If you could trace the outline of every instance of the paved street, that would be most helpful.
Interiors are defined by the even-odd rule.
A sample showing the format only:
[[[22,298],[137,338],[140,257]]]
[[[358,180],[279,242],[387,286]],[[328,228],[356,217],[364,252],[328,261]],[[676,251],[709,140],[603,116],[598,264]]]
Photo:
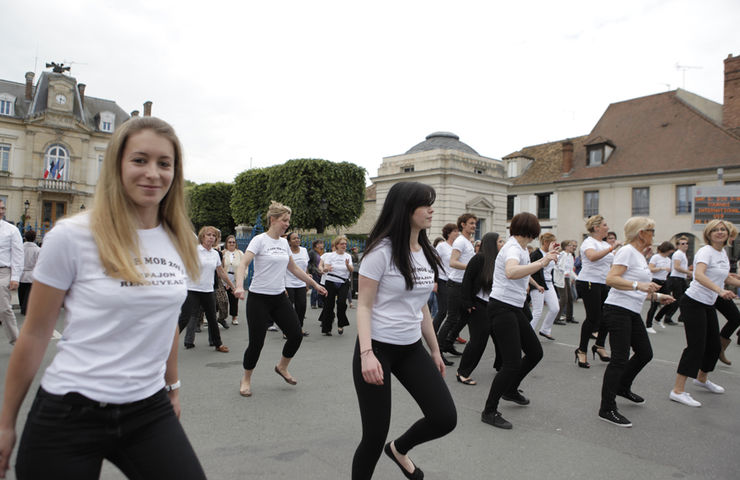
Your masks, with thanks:
[[[449,436],[412,450],[411,459],[424,470],[427,479],[647,479],[737,479],[740,471],[740,413],[740,347],[733,341],[727,356],[736,363],[731,368],[721,364],[710,378],[728,390],[721,396],[686,387],[704,405],[696,410],[667,400],[675,378],[676,363],[684,346],[683,327],[667,327],[650,336],[655,357],[636,380],[634,391],[646,397],[647,403],[638,407],[618,398],[619,408],[635,425],[627,430],[603,423],[597,416],[604,363],[590,359],[593,368],[586,370],[575,367],[574,356],[580,325],[554,327],[555,342],[544,341],[545,358],[521,386],[533,403],[524,408],[502,401],[501,412],[515,427],[507,432],[482,423],[479,416],[493,376],[493,348],[489,348],[473,376],[480,385],[466,386],[456,382],[452,366],[445,375],[458,409],[458,426]],[[309,309],[305,325],[309,333],[289,370],[300,382],[293,388],[271,371],[278,359],[283,342],[281,333],[270,332],[253,378],[253,397],[243,399],[238,393],[242,355],[248,340],[242,301],[239,325],[222,332],[224,342],[232,351],[225,355],[207,347],[207,332],[197,335],[195,350],[180,350],[182,421],[210,479],[349,479],[352,454],[360,436],[360,425],[350,366],[355,337],[355,310],[348,310],[351,324],[343,336],[324,337],[319,334],[318,311]],[[417,406],[402,387],[394,380],[393,409],[390,438],[398,435],[421,415]],[[402,478],[395,465],[383,455],[378,464],[375,479]],[[11,346],[0,344],[0,374],[4,377]],[[115,468],[106,463],[102,479],[124,478]],[[20,429],[32,400],[28,395],[21,416]],[[53,340],[43,365],[47,365],[55,349]],[[576,304],[576,319],[583,320],[583,306]]]

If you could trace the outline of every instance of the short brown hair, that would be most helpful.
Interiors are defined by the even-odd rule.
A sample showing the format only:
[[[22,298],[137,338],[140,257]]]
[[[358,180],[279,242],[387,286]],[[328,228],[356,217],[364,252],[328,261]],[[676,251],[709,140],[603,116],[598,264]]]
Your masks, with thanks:
[[[539,236],[541,229],[539,222],[536,216],[527,212],[523,212],[514,216],[510,225],[510,234],[514,236],[520,236],[534,239]]]
[[[676,250],[676,247],[669,241],[664,241],[658,246],[657,251],[661,253],[665,253],[674,250]]]
[[[543,248],[546,244],[548,245],[553,242],[556,238],[556,236],[550,232],[545,232],[547,233],[542,234],[539,239],[540,244]]]
[[[457,227],[461,232],[462,230],[462,225],[468,222],[471,218],[477,220],[477,218],[474,214],[470,213],[464,213],[464,214],[460,216],[457,220]]]
[[[453,223],[447,223],[442,229],[442,235],[444,238],[444,240],[447,240],[452,232],[456,230],[459,230],[457,225]]]

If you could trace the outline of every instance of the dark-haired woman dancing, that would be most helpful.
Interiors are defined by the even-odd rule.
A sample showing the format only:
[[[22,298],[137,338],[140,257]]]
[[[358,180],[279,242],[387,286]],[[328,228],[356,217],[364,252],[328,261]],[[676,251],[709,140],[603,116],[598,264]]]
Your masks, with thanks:
[[[413,447],[445,435],[455,428],[457,420],[456,408],[443,378],[445,369],[426,302],[433,287],[440,265],[439,258],[425,234],[431,224],[435,191],[429,186],[415,182],[399,182],[390,189],[379,217],[370,234],[359,274],[359,292],[357,316],[358,339],[353,360],[353,374],[362,420],[362,439],[355,452],[352,468],[353,480],[371,478],[382,451],[399,467],[406,478],[421,479],[424,473],[406,456]],[[396,377],[418,403],[424,415],[403,434],[383,447],[389,429],[391,409],[390,373]],[[422,335],[431,353],[431,357],[421,342]]]

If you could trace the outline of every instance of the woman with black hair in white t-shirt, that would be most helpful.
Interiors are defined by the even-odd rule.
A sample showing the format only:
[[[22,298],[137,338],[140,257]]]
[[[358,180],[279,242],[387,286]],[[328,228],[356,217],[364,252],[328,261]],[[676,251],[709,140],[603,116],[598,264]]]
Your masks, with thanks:
[[[515,215],[510,224],[511,236],[498,253],[495,262],[493,284],[487,309],[487,314],[493,324],[493,333],[496,339],[503,365],[493,380],[485,406],[481,416],[482,421],[498,428],[511,429],[513,425],[503,418],[497,407],[501,398],[523,406],[531,403],[518,388],[522,380],[537,364],[542,358],[543,352],[539,340],[530,325],[530,320],[524,309],[530,275],[542,269],[558,258],[558,244],[551,243],[549,249],[541,259],[531,263],[527,245],[540,235],[540,226],[536,217],[530,213],[525,212]]]
[[[307,302],[306,303],[307,291],[306,282],[298,278],[287,270],[285,279],[286,285],[286,291],[291,303],[294,307],[301,327],[302,334],[304,337],[310,334],[303,329]],[[300,245],[301,239],[299,234],[294,231],[286,235],[286,239],[290,247],[292,257],[297,266],[303,271],[308,272],[309,255],[306,249]]]
[[[431,292],[440,267],[440,259],[426,237],[426,231],[431,225],[435,193],[432,187],[416,182],[399,182],[391,187],[377,221],[371,232],[360,269],[357,320],[358,337],[353,360],[353,375],[362,419],[362,439],[355,452],[352,468],[352,480],[371,478],[382,451],[399,467],[406,478],[421,479],[424,473],[406,455],[413,447],[445,435],[455,428],[457,420],[455,405],[443,377],[445,369],[426,302]],[[391,372],[418,402],[425,416],[416,422],[403,434],[383,447],[390,425],[391,403]],[[421,336],[426,342],[432,356],[423,346]]]
[[[245,296],[243,285],[247,267],[254,259],[254,272],[249,289],[246,314],[249,332],[249,344],[245,351],[243,362],[244,374],[240,382],[240,395],[247,397],[252,396],[251,377],[263,347],[268,326],[272,321],[278,325],[287,339],[284,345],[281,358],[273,370],[290,385],[296,385],[297,381],[287,370],[288,365],[299,348],[303,338],[297,314],[286,293],[286,270],[318,290],[322,295],[326,295],[326,290],[315,282],[304,270],[297,266],[291,255],[290,248],[286,239],[282,237],[290,224],[291,208],[273,201],[268,210],[268,230],[254,237],[250,242],[236,272],[236,285],[235,296],[243,300]]]
[[[652,350],[648,336],[641,317],[641,313],[644,301],[647,297],[656,302],[666,304],[673,302],[673,297],[659,293],[660,285],[652,281],[653,275],[642,252],[651,247],[655,230],[655,221],[646,217],[632,217],[625,223],[624,230],[627,245],[619,249],[614,258],[613,264],[606,278],[607,285],[611,288],[605,302],[603,322],[608,330],[611,349],[611,360],[605,371],[603,380],[599,416],[602,420],[620,427],[631,427],[632,423],[617,410],[616,395],[637,404],[644,404],[644,398],[632,392],[632,384],[637,375],[652,358]],[[630,359],[630,347],[635,353]]]

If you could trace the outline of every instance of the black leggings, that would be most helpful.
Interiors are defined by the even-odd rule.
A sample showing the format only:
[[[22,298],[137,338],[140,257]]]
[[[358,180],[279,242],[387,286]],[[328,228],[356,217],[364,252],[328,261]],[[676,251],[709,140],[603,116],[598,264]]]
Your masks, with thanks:
[[[522,380],[539,362],[543,356],[543,352],[540,342],[530,325],[530,321],[523,308],[519,308],[491,298],[487,308],[487,315],[493,325],[493,330],[502,360],[501,368],[493,380],[484,409],[485,413],[497,411],[499,400],[502,395],[516,392]]]
[[[580,352],[587,352],[589,342],[592,332],[598,331],[598,335],[595,344],[600,347],[604,346],[608,331],[601,320],[603,315],[602,311],[604,302],[608,294],[608,289],[605,284],[585,281],[576,280],[576,287],[579,298],[583,299],[584,305],[586,312],[586,318],[582,325],[579,348]]]
[[[366,383],[362,376],[359,342],[356,343],[353,360],[353,378],[359,404],[362,424],[362,439],[355,452],[352,467],[352,480],[371,479],[375,468],[384,446],[390,425],[391,411],[391,373],[397,378],[418,404],[424,417],[416,422],[404,433],[394,441],[396,449],[400,454],[407,454],[413,447],[445,435],[455,428],[457,421],[457,412],[446,383],[420,340],[410,345],[394,345],[372,340],[372,348],[384,371],[383,385],[374,385]]]
[[[686,279],[678,277],[669,276],[667,280],[667,287],[671,294],[675,298],[675,302],[664,306],[659,310],[655,317],[658,321],[665,317],[665,318],[670,320],[679,307],[681,298],[683,297],[684,293],[687,288]]]
[[[182,306],[178,322],[180,334],[187,326],[192,317],[197,311],[198,307],[202,308],[206,316],[208,324],[209,339],[213,346],[218,347],[222,345],[219,328],[216,317],[216,301],[215,292],[201,292],[188,290],[186,300]],[[192,342],[194,337],[195,324],[193,324],[186,335],[186,344]]]
[[[346,314],[347,306],[347,298],[349,290],[349,283],[345,282],[337,284],[337,283],[327,279],[324,285],[327,291],[327,295],[325,299],[323,308],[319,318],[322,333],[330,333],[334,322],[334,305],[336,304],[337,325],[340,329],[350,324]]]
[[[677,374],[692,378],[696,378],[700,370],[707,373],[713,371],[721,351],[718,321],[714,305],[707,305],[697,301],[685,294],[680,301],[680,313],[679,320],[683,321],[687,345],[683,352],[678,365]]]
[[[294,309],[285,293],[271,295],[249,292],[247,299],[246,315],[249,332],[249,343],[244,353],[243,366],[244,370],[252,370],[256,367],[264,342],[268,326],[273,322],[277,324],[287,338],[282,351],[282,355],[287,358],[293,358],[299,348],[303,338],[298,320]]]
[[[727,320],[727,322],[721,330],[720,333],[720,337],[729,340],[734,332],[735,332],[740,325],[740,312],[735,304],[733,300],[728,300],[718,297],[715,303],[715,309],[721,313]]]
[[[436,294],[438,303],[437,304],[437,313],[434,317],[433,321],[433,325],[435,333],[438,331],[447,314],[448,302],[448,295],[447,280],[437,279],[437,292]]]
[[[230,289],[226,289],[229,305],[229,315],[233,317],[238,317],[238,305],[239,299],[235,297]]]
[[[305,286],[304,287],[292,288],[286,288],[290,302],[292,303],[296,312],[300,326],[303,327],[307,303],[306,299],[307,295],[307,290]]]
[[[653,354],[651,345],[640,315],[627,309],[612,305],[605,305],[603,321],[608,329],[611,354],[611,359],[606,368],[603,379],[601,397],[601,410],[606,411],[616,409],[616,403],[615,398],[617,393],[629,391],[635,378],[639,373],[652,359]],[[630,347],[635,351],[634,355],[630,358]]]
[[[654,316],[656,312],[660,305],[660,302],[656,301],[652,301],[646,317],[645,324],[646,328],[651,328],[652,326]],[[652,282],[661,286],[658,293],[665,294],[669,294],[670,292],[667,281],[653,278]]]
[[[477,366],[483,355],[487,346],[489,336],[495,342],[493,331],[493,323],[491,318],[487,314],[487,303],[476,296],[473,303],[475,308],[468,318],[469,338],[462,355],[457,373],[464,377],[469,377]]]
[[[460,332],[465,326],[467,319],[467,312],[463,312],[461,300],[462,284],[448,279],[447,286],[448,297],[447,302],[447,318],[438,330],[438,343],[441,351],[444,352],[453,347],[454,343]]]
[[[119,468],[127,478],[136,480],[173,478],[187,480],[200,480],[206,477],[195,453],[173,409],[167,394],[162,390],[143,400],[124,404],[99,404],[77,393],[54,395],[40,388],[29,413],[19,446],[16,464],[17,479],[69,479],[90,480],[99,478],[103,461],[107,459]]]

